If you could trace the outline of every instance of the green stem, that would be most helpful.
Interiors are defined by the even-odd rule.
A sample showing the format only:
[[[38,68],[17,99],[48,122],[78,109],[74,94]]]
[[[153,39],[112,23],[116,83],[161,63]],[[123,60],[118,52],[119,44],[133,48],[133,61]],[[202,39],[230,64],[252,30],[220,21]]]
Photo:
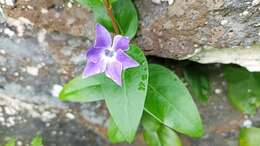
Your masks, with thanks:
[[[112,11],[112,7],[109,1],[110,0],[103,0],[105,8],[106,8],[108,15],[111,19],[114,30],[116,34],[120,34],[117,23],[116,24],[116,19],[115,18]]]

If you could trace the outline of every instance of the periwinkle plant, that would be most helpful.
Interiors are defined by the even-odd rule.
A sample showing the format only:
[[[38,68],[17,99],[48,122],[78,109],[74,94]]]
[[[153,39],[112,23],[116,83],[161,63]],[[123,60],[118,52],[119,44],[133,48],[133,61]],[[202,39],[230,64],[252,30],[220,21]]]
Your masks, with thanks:
[[[109,121],[108,134],[109,140],[114,143],[119,142],[126,141],[130,143],[134,140],[140,121],[144,129],[144,138],[149,146],[181,146],[180,141],[175,131],[194,137],[199,137],[203,135],[203,128],[200,116],[190,94],[185,86],[179,78],[171,71],[163,66],[150,64],[149,67],[145,56],[141,49],[137,46],[129,43],[136,33],[138,25],[137,12],[131,0],[78,0],[81,4],[86,5],[92,9],[95,15],[98,24],[96,26],[96,39],[93,45],[87,51],[87,63],[84,69],[83,74],[75,78],[65,85],[60,95],[60,99],[64,101],[77,102],[90,102],[94,101],[105,100],[109,112],[111,116]],[[113,42],[110,34],[108,30],[115,35]],[[140,90],[140,82],[142,86],[142,90]]]

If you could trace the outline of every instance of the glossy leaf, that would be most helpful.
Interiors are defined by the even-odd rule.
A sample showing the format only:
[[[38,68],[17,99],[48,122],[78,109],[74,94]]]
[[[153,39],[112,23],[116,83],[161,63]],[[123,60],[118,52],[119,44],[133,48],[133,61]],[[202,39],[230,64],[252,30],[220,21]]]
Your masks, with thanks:
[[[113,143],[117,143],[122,142],[126,140],[125,138],[120,131],[116,125],[113,119],[110,117],[109,121],[108,130],[108,135],[109,141]]]
[[[83,79],[82,76],[79,76],[75,78],[65,85],[59,96],[61,100],[65,101],[78,102],[89,102],[101,100],[103,99],[103,93],[102,93],[100,84],[99,79],[101,75],[97,75],[95,76]]]
[[[209,77],[208,73],[204,68],[200,67],[199,66],[194,64],[189,64],[191,65],[186,66],[184,70],[185,79],[186,79],[191,89],[191,90],[195,97],[201,101],[208,101],[208,99],[210,88]]]
[[[228,90],[228,97],[230,101],[235,107],[244,112],[250,114],[255,114],[256,110],[260,105],[260,73],[256,72],[252,73],[248,71],[244,68],[236,66],[225,66],[224,71],[225,78],[227,82]]]
[[[114,32],[111,19],[110,18],[108,15],[106,10],[103,4],[103,1],[101,0],[76,0],[83,5],[85,5],[89,7],[90,7],[94,14],[95,18],[96,21],[106,27],[110,32]]]
[[[182,145],[180,140],[177,134],[171,129],[162,124],[155,119],[151,116],[146,113],[143,117],[142,119],[142,123],[144,130],[144,138],[148,146],[180,146]]]
[[[43,146],[43,142],[42,138],[40,134],[37,134],[33,139],[31,143],[31,146]]]
[[[152,64],[154,65],[149,65],[149,84],[146,102],[145,107],[146,111],[162,123],[171,128],[181,133],[188,135],[192,137],[199,137],[203,135],[203,127],[201,119],[195,104],[191,96],[185,86],[177,76],[170,70],[162,66]]]
[[[113,14],[117,22],[116,22],[119,28],[121,34],[124,35],[128,36],[132,39],[134,37],[137,31],[138,25],[138,18],[136,9],[132,1],[130,0],[110,0],[111,5],[112,3],[112,8]],[[107,12],[103,4],[103,0],[78,0],[81,4],[86,5],[90,7],[94,13],[96,21],[101,24],[105,26],[110,32],[114,32],[111,19],[110,18],[107,14]]]
[[[112,8],[113,6],[113,13],[119,25],[120,30],[122,35],[128,36],[131,38],[133,38],[135,35],[137,31],[138,27],[138,18],[136,9],[132,1],[130,0],[118,0],[117,2],[113,3]]]
[[[16,140],[17,139],[13,138],[9,140],[8,141],[4,146],[15,146],[16,144]]]
[[[242,129],[241,129],[239,137],[239,146],[259,146],[260,144],[260,128],[244,128]]]
[[[132,142],[135,136],[142,114],[144,108],[144,104],[146,96],[148,80],[148,67],[146,59],[143,53],[137,46],[131,45],[128,54],[137,61],[140,65],[139,67],[127,69],[123,74],[123,83],[122,88],[116,84],[110,79],[105,77],[102,81],[101,87],[102,87],[106,103],[109,111],[113,119],[120,130],[122,134],[128,142]]]

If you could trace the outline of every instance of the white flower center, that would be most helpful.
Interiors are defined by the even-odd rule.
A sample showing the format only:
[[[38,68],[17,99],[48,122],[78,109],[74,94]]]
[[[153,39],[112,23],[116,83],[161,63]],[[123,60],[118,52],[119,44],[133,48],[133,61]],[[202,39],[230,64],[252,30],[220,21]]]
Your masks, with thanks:
[[[115,59],[116,53],[113,49],[109,48],[108,48],[106,49],[105,49],[103,54],[103,58],[105,61],[106,62],[113,62]]]
[[[106,49],[105,52],[105,56],[108,57],[112,58],[114,56],[115,52],[115,51],[108,49]]]

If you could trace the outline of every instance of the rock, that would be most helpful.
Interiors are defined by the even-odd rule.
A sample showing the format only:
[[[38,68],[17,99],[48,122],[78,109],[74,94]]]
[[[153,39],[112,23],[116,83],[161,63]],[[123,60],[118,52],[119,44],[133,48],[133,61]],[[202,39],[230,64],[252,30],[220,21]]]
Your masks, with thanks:
[[[191,1],[176,0],[173,5],[153,5],[150,0],[144,0],[142,1],[137,1],[137,6],[140,11],[141,26],[141,30],[136,40],[140,46],[144,49],[147,55],[153,55],[161,57],[177,59],[177,60],[190,59],[203,63],[211,63],[215,61],[221,63],[233,63],[241,65],[252,71],[260,71],[259,67],[259,61],[252,59],[250,55],[239,58],[241,52],[236,49],[245,50],[243,53],[248,51],[255,54],[254,57],[259,58],[260,56],[258,52],[259,48],[255,43],[259,42],[260,38],[258,34],[260,30],[259,24],[260,22],[259,14],[260,16],[259,6],[257,1],[222,0],[215,1],[211,0],[189,0]],[[235,61],[226,57],[224,52],[232,52],[232,56],[237,56]],[[208,46],[214,48],[214,52],[205,51]],[[218,54],[213,54],[218,51]],[[201,58],[202,60],[194,58]]]
[[[36,28],[31,24],[23,24],[20,19],[15,20],[21,25],[17,26],[12,24],[9,17],[0,19],[0,29],[5,29],[7,28],[15,32],[11,36],[0,30],[0,38],[1,47],[0,60],[0,101],[1,99],[0,108],[0,143],[2,144],[5,136],[15,137],[26,140],[22,142],[28,144],[30,139],[39,131],[43,134],[44,139],[46,139],[46,145],[57,145],[72,146],[79,145],[102,146],[107,144],[103,138],[106,134],[103,125],[106,125],[107,119],[106,112],[101,103],[87,104],[74,104],[61,102],[57,97],[62,85],[81,70],[85,61],[83,60],[74,64],[70,59],[76,57],[85,52],[85,47],[89,46],[89,42],[80,37],[76,38],[70,35],[60,32],[46,32],[43,40],[38,35],[43,29]],[[53,130],[60,132],[63,131],[62,135],[49,136]],[[24,27],[23,35],[19,35],[16,27]],[[71,112],[76,113],[75,117],[81,117],[70,122],[66,119],[73,119]],[[64,55],[61,51],[66,48],[72,53]],[[44,127],[49,124],[48,128]],[[65,142],[66,138],[69,141]],[[73,43],[75,41],[78,43]]]
[[[8,16],[14,18],[18,18],[23,17],[29,19],[34,25],[38,27],[43,28],[49,31],[55,31],[62,32],[77,36],[87,36],[93,40],[94,27],[95,25],[93,19],[92,13],[88,9],[81,7],[74,2],[69,2],[69,8],[63,0],[38,0],[33,2],[24,0],[16,0],[15,7],[9,8],[4,8],[4,13]]]
[[[157,4],[161,4],[161,2],[166,1],[167,1],[169,5],[172,5],[174,2],[174,0],[152,0],[152,2]]]
[[[258,44],[256,44],[249,47],[241,47],[225,48],[221,49],[210,47],[205,47],[199,52],[195,55],[190,58],[190,60],[196,61],[202,63],[220,63],[229,64],[233,63],[234,64],[238,64],[246,68],[250,71],[254,72],[256,71],[260,71],[260,62],[259,58],[260,50],[260,45]]]
[[[0,4],[10,6],[14,6],[15,2],[15,0],[0,0]]]

